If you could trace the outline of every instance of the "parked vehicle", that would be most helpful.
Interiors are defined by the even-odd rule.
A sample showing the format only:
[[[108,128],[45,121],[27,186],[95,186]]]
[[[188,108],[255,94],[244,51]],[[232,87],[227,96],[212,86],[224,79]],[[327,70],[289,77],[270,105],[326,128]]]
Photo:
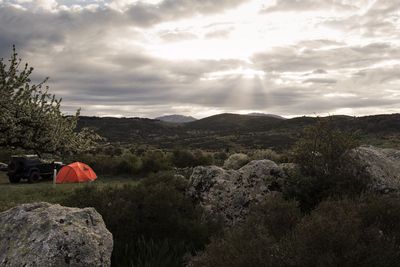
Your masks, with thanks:
[[[64,165],[60,162],[56,162],[49,160],[45,160],[40,158],[36,155],[21,155],[17,156],[11,156],[10,162],[8,166],[8,170],[7,174],[11,183],[19,183],[22,179],[26,179],[31,183],[35,182],[41,179],[51,179],[54,173],[54,169],[59,170]]]
[[[4,163],[1,163],[0,161],[0,171],[6,172],[7,170],[8,172],[8,165]]]

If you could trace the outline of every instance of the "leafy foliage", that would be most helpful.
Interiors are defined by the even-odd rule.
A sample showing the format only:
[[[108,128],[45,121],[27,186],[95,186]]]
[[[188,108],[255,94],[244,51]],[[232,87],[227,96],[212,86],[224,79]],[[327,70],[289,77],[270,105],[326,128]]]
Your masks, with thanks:
[[[399,247],[400,243],[400,226],[396,222],[400,217],[400,202],[398,197],[384,197],[370,196],[370,197],[352,200],[328,201],[324,202],[310,214],[302,217],[294,202],[286,202],[282,199],[266,199],[267,203],[259,207],[245,223],[227,231],[223,237],[214,240],[207,247],[204,253],[193,260],[194,266],[283,266],[307,266],[311,267],[324,266],[397,266],[400,259]]]
[[[334,175],[340,168],[344,154],[358,145],[357,141],[352,135],[342,132],[335,127],[330,118],[324,120],[320,119],[316,124],[316,125],[305,127],[303,136],[296,144],[294,150],[294,160],[301,165],[305,174],[309,175],[322,177]]]
[[[2,57],[0,61],[0,146],[4,147],[21,148],[39,153],[61,154],[88,150],[92,149],[100,137],[91,130],[87,129],[83,129],[79,132],[75,131],[79,114],[79,109],[74,116],[64,116],[60,110],[61,104],[61,99],[57,99],[54,95],[48,93],[47,78],[38,84],[33,84],[30,77],[33,71],[33,67],[29,67],[27,63],[21,67],[21,61],[13,46],[13,51],[8,66]]]
[[[171,160],[168,154],[160,150],[150,150],[145,152],[142,158],[142,167],[143,171],[147,173],[150,172],[157,172],[170,169],[171,167]]]
[[[227,169],[235,169],[235,170],[239,169],[245,165],[251,160],[249,156],[245,154],[241,153],[238,153],[230,155],[228,159],[226,159],[223,166]]]
[[[169,174],[161,173],[145,179],[139,184],[135,186],[111,187],[100,189],[88,187],[76,191],[65,201],[65,205],[81,207],[94,207],[103,217],[108,229],[112,232],[114,239],[113,263],[117,266],[145,266],[139,263],[159,261],[164,254],[171,252],[174,258],[168,260],[182,262],[185,253],[190,253],[195,249],[201,249],[208,241],[210,235],[214,228],[211,224],[202,223],[201,217],[202,211],[184,196],[184,191],[187,181]],[[164,251],[155,251],[160,248]],[[156,257],[154,253],[160,253]]]
[[[189,150],[175,149],[172,156],[172,161],[173,165],[179,168],[189,167],[193,167],[201,165],[203,166],[210,165],[213,163],[213,159],[211,155],[205,153],[200,150],[190,151]]]
[[[354,173],[349,165],[347,154],[350,150],[358,146],[358,141],[354,136],[341,131],[337,129],[331,117],[326,119],[320,119],[317,124],[305,128],[303,137],[297,142],[293,150],[294,161],[299,164],[301,171],[290,174],[285,180],[284,193],[285,197],[290,199],[293,198],[300,202],[301,208],[306,211],[312,209],[321,201],[330,197],[347,196],[353,196],[358,195],[365,191],[369,183],[368,177],[362,177]]]

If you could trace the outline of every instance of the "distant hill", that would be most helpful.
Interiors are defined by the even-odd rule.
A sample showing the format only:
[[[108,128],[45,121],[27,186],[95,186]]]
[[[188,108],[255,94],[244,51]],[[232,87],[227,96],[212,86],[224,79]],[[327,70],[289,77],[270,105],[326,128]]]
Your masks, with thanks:
[[[250,113],[245,115],[252,116],[259,116],[263,117],[263,116],[267,117],[271,117],[281,119],[285,119],[287,118],[277,115],[273,114],[257,113]]]
[[[168,115],[162,116],[155,118],[156,120],[165,121],[163,122],[178,123],[186,123],[194,121],[198,120],[197,119],[191,116],[187,116],[175,114],[173,115]]]
[[[261,129],[269,128],[273,125],[281,121],[283,119],[273,117],[265,116],[258,116],[244,115],[228,113],[220,114],[208,117],[192,122],[186,124],[185,127],[191,129],[195,129],[210,130],[220,132],[245,131],[257,131]]]
[[[149,145],[154,147],[172,149],[177,147],[196,148],[209,150],[234,149],[234,150],[260,148],[271,148],[279,151],[290,148],[301,135],[305,126],[315,124],[318,119],[314,117],[300,117],[288,119],[284,119],[268,116],[241,115],[237,114],[224,113],[185,123],[173,123],[150,119],[138,118],[118,118],[80,117],[77,128],[88,127],[93,128],[101,135],[107,138],[109,142],[125,144]],[[341,130],[357,133],[361,136],[364,143],[381,146],[390,146],[394,144],[400,148],[400,114],[389,114],[360,117],[342,116],[331,116],[333,123]]]

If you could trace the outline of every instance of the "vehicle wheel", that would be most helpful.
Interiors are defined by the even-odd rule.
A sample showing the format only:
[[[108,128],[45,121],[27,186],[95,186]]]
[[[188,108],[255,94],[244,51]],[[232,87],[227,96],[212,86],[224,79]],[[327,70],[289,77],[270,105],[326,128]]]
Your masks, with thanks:
[[[40,175],[39,172],[35,171],[31,173],[28,179],[28,180],[29,183],[33,183],[39,180],[40,179]]]
[[[11,175],[10,177],[9,175],[9,179],[10,183],[19,183],[21,179],[21,177],[15,175]]]

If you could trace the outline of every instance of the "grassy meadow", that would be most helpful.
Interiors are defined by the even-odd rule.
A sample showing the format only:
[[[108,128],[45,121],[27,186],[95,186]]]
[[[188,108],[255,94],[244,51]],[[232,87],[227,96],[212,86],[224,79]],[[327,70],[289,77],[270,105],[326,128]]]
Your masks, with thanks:
[[[77,189],[81,189],[87,187],[103,188],[106,187],[120,187],[124,185],[134,185],[137,183],[137,179],[121,176],[116,177],[106,176],[100,176],[96,181],[89,183],[81,183],[59,184],[54,186],[51,180],[41,181],[37,183],[30,184],[26,182],[22,182],[18,184],[13,184],[9,183],[6,173],[0,171],[0,213],[19,204],[25,203],[38,202],[42,201],[52,203],[61,203]]]

